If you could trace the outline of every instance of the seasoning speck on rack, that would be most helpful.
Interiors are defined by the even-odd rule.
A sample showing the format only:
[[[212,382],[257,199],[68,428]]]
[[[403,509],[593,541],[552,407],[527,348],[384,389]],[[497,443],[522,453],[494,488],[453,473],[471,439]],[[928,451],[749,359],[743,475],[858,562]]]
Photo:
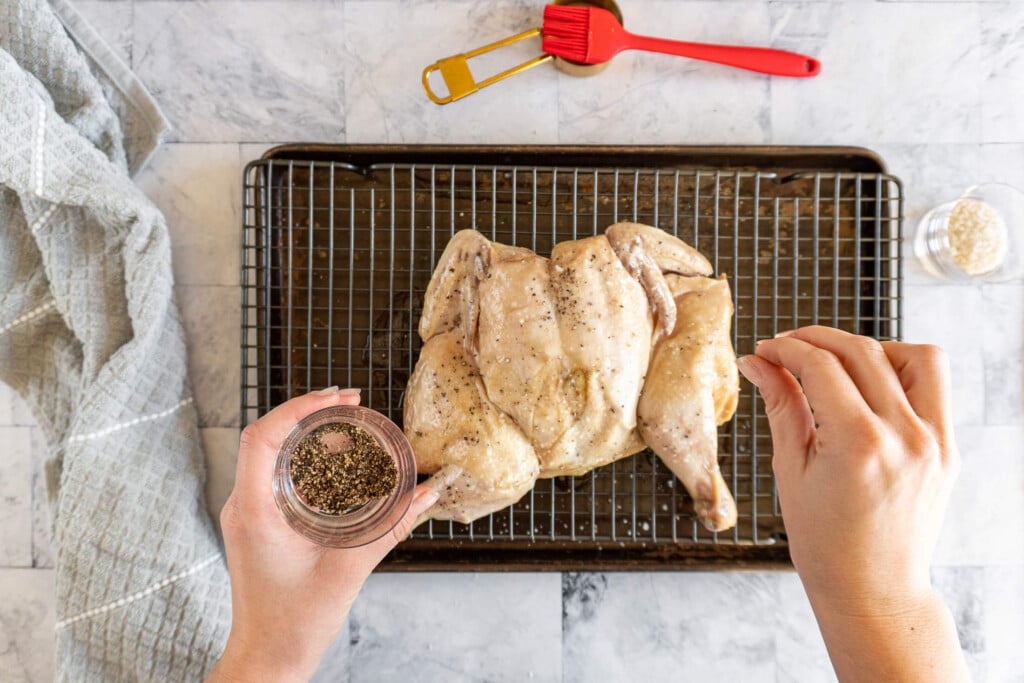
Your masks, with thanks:
[[[391,494],[397,483],[397,468],[390,454],[382,448],[370,434],[356,425],[340,423],[325,425],[303,438],[295,448],[291,463],[291,477],[296,490],[305,503],[325,514],[338,515]]]

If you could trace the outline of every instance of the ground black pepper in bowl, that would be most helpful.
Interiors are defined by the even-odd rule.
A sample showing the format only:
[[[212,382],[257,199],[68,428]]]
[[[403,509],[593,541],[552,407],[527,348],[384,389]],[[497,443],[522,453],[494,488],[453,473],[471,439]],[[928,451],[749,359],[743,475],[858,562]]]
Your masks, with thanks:
[[[346,423],[334,423],[321,426],[303,438],[294,449],[290,466],[290,475],[296,491],[307,505],[325,514],[339,515],[378,499],[385,498],[393,492],[397,484],[398,472],[392,456],[379,445],[375,439],[361,427]]]

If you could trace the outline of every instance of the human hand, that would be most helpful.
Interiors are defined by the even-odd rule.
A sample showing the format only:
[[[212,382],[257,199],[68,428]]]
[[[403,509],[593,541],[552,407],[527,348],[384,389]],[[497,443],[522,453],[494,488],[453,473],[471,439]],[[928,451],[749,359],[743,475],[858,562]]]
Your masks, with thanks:
[[[437,493],[427,486],[419,486],[409,510],[395,530],[369,545],[350,549],[331,549],[314,544],[290,529],[277,508],[271,490],[276,453],[291,428],[307,415],[329,406],[359,404],[359,391],[331,388],[289,400],[243,430],[240,443],[235,486],[220,515],[230,576],[233,614],[231,631],[223,657],[209,677],[208,681],[308,681],[342,626],[350,608],[368,575],[396,544],[407,537],[418,515],[436,501]]]
[[[766,405],[774,448],[773,466],[792,558],[817,613],[826,612],[855,616],[882,616],[908,612],[932,600],[929,566],[959,462],[951,421],[948,361],[938,347],[876,341],[825,327],[806,327],[758,344],[755,355],[740,359],[739,370],[759,389]]]

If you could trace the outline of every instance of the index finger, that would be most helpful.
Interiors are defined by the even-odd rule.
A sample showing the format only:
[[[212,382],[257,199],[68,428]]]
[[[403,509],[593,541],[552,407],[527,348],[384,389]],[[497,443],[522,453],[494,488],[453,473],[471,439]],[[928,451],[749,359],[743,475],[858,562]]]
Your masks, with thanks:
[[[755,350],[756,355],[785,368],[799,377],[805,395],[818,423],[828,426],[834,419],[841,425],[850,423],[865,416],[874,415],[848,373],[836,355],[806,341],[792,337],[779,337],[760,342]]]
[[[880,416],[898,419],[906,414],[910,408],[893,367],[882,345],[872,338],[856,335],[836,328],[814,325],[779,334],[802,340],[833,353],[839,360],[869,407]]]
[[[269,495],[276,455],[286,436],[299,421],[318,410],[337,405],[358,405],[360,398],[358,389],[339,390],[333,387],[291,399],[273,409],[261,418],[245,427],[241,434],[236,472],[235,492],[243,497],[250,495]]]

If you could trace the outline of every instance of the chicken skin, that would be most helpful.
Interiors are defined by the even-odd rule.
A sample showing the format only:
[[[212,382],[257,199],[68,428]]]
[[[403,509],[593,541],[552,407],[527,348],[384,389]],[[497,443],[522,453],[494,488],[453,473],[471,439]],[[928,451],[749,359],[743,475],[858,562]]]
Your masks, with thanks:
[[[530,490],[536,478],[581,474],[651,446],[694,496],[698,516],[707,527],[719,530],[735,524],[737,510],[717,465],[717,426],[735,411],[738,378],[729,335],[732,307],[727,281],[710,279],[711,266],[700,253],[662,230],[634,223],[620,223],[609,227],[604,235],[559,243],[548,260],[526,249],[492,243],[474,230],[456,233],[442,255],[427,290],[419,331],[425,343],[405,395],[405,430],[412,443],[419,470],[442,482],[440,499],[425,516],[467,522],[513,503]]]

